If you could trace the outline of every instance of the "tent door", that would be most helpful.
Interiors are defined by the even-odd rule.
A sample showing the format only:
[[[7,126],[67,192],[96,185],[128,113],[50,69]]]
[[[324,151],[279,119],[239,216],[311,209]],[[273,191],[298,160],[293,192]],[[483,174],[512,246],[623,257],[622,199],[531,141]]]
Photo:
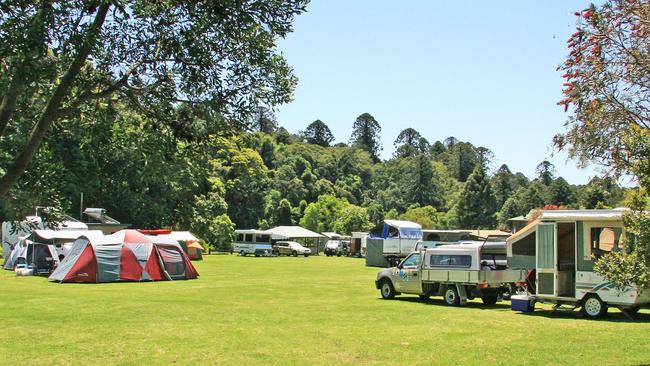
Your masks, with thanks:
[[[536,272],[537,278],[536,285],[537,295],[546,295],[557,296],[557,288],[556,284],[557,280],[556,261],[557,257],[556,236],[556,223],[539,223],[536,234]]]

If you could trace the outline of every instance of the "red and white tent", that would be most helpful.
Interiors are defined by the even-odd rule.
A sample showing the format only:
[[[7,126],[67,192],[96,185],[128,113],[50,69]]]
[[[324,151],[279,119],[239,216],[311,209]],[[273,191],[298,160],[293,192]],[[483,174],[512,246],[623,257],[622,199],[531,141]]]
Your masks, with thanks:
[[[75,241],[68,254],[49,278],[51,281],[91,283],[125,281],[150,281],[188,279],[198,278],[198,273],[178,243],[172,241],[145,235],[134,230],[123,230],[111,235],[82,236]]]

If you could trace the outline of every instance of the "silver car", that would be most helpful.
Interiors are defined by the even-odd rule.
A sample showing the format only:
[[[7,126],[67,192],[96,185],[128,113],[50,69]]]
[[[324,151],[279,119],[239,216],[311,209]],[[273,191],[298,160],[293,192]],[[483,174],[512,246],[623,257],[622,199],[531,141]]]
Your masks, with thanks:
[[[275,247],[276,251],[279,256],[284,255],[297,257],[298,255],[302,255],[307,258],[311,253],[310,249],[303,246],[299,243],[292,241],[280,241],[275,243]]]

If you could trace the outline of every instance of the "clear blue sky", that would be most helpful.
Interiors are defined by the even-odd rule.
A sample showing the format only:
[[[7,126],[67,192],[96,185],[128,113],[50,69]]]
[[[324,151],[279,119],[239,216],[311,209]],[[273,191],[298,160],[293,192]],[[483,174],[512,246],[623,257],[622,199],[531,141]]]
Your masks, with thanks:
[[[537,164],[547,158],[555,165],[558,173],[573,184],[585,183],[596,173],[592,167],[582,171],[562,153],[553,153],[552,136],[563,130],[568,115],[555,103],[561,99],[562,79],[556,68],[567,54],[565,39],[576,30],[574,11],[587,7],[587,1],[444,1],[312,0],[307,12],[296,19],[294,32],[278,44],[299,79],[293,102],[279,107],[276,116],[279,123],[292,133],[301,130],[318,118],[331,128],[337,142],[348,142],[352,125],[357,116],[365,112],[372,114],[382,126],[383,159],[391,158],[394,149],[393,142],[400,131],[408,127],[416,129],[432,143],[452,136],[492,150],[495,154],[494,169],[506,162],[513,172],[520,171],[532,178]]]

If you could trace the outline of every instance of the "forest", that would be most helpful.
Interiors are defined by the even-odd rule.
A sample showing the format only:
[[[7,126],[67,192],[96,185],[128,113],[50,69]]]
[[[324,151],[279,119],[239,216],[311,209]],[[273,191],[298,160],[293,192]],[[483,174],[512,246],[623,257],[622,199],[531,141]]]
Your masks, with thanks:
[[[507,165],[492,167],[493,155],[489,149],[450,137],[431,143],[412,128],[404,129],[395,139],[393,157],[385,161],[379,160],[381,124],[370,114],[365,112],[353,121],[353,133],[347,143],[336,143],[327,124],[319,120],[306,125],[304,130],[294,134],[279,126],[271,110],[261,107],[248,119],[239,123],[220,124],[218,116],[181,104],[163,121],[129,109],[118,101],[97,104],[92,114],[78,120],[54,126],[29,168],[9,195],[2,199],[2,220],[17,219],[32,212],[34,206],[53,206],[75,217],[79,209],[81,191],[84,195],[84,207],[104,207],[112,217],[138,228],[167,227],[192,231],[215,247],[228,242],[234,228],[266,228],[278,225],[300,225],[316,231],[334,230],[345,233],[366,230],[385,218],[416,221],[427,228],[506,228],[508,219],[548,205],[570,208],[617,207],[625,192],[613,179],[595,177],[586,185],[573,185],[555,174],[553,165],[547,161],[538,163],[535,178],[511,171]]]

